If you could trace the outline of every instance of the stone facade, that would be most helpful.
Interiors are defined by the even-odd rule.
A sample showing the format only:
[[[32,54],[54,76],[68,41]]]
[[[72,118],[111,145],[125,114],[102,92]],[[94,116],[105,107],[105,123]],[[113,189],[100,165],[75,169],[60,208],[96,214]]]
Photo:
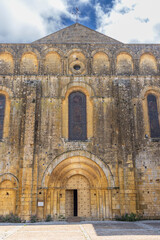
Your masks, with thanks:
[[[160,217],[160,138],[151,136],[151,127],[147,99],[148,95],[155,95],[157,103],[158,121],[160,121],[160,44],[124,44],[77,23],[30,44],[0,44],[0,96],[5,96],[5,112],[1,128],[3,135],[0,142],[0,215],[5,215],[10,213],[17,214],[24,219],[29,220],[31,215],[36,215],[43,220],[49,213],[55,219],[76,215],[88,219],[112,219],[125,213],[133,212],[142,214],[144,218],[156,219]],[[86,97],[86,133],[87,139],[83,141],[70,141],[69,136],[69,97],[72,92],[82,92]]]

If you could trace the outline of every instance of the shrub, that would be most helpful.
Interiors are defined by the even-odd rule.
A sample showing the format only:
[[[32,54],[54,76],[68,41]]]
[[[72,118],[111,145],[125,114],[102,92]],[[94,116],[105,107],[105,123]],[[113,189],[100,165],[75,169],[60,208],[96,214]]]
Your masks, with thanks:
[[[116,220],[119,221],[139,221],[141,218],[141,216],[134,213],[130,213],[130,214],[127,213],[121,216],[116,216]]]
[[[46,220],[44,221],[48,222],[52,221],[52,219],[51,215],[47,215]]]
[[[4,216],[2,215],[0,215],[0,222],[4,222]]]
[[[62,221],[66,219],[65,218],[63,215],[59,215],[58,219],[60,220],[58,221]]]
[[[0,222],[4,222],[15,223],[21,223],[22,222],[21,218],[16,215],[12,214],[8,214],[10,215],[2,216],[1,214],[0,218]]]
[[[30,222],[33,223],[37,222],[38,220],[37,216],[35,215],[31,215]]]

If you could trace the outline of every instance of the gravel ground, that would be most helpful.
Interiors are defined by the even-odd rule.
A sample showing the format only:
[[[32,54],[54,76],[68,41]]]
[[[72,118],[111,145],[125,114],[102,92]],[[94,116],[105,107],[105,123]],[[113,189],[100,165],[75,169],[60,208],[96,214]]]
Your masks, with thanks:
[[[159,219],[154,221],[150,221],[128,222],[106,221],[101,222],[93,221],[87,221],[78,223],[56,222],[51,222],[47,223],[43,222],[31,224],[32,223],[18,224],[0,223],[0,240],[5,240],[3,239],[12,240],[63,240],[109,240],[160,240],[160,223]]]

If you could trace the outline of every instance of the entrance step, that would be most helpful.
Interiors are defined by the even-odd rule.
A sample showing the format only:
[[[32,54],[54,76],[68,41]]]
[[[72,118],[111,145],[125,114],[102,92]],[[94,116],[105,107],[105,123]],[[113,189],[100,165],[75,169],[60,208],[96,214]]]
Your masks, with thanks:
[[[68,217],[67,220],[69,222],[78,222],[82,221],[81,217],[75,216],[71,216],[73,217]]]

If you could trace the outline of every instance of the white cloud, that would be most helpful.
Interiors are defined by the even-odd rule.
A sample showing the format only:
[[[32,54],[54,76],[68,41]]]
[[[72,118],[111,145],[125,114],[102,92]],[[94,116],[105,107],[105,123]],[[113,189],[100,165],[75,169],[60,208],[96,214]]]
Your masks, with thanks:
[[[62,21],[62,15],[74,21],[74,17],[72,13],[71,9],[74,5],[73,4],[73,0],[0,0],[0,42],[31,42],[42,37],[62,28],[66,26]],[[76,5],[88,4],[90,0],[80,0]]]
[[[129,42],[150,43],[160,43],[160,1],[158,0],[114,0],[114,3],[112,9],[102,9],[101,5],[98,3],[95,5],[97,21],[97,30],[107,35],[125,43]]]
[[[93,6],[93,0],[16,0],[0,0],[0,42],[31,42],[60,29],[68,25],[66,18],[75,21],[75,16],[72,14],[73,8],[78,7],[80,10],[80,22],[84,23],[85,21],[89,22],[89,17],[86,10],[86,16],[82,18],[81,7],[82,9],[86,6],[96,10],[96,14],[97,30],[105,34],[125,43],[128,42],[139,42],[160,43],[160,15],[159,11],[160,7],[160,0],[113,0],[113,8],[108,8],[108,5],[101,7],[101,0],[95,0],[97,5]]]

